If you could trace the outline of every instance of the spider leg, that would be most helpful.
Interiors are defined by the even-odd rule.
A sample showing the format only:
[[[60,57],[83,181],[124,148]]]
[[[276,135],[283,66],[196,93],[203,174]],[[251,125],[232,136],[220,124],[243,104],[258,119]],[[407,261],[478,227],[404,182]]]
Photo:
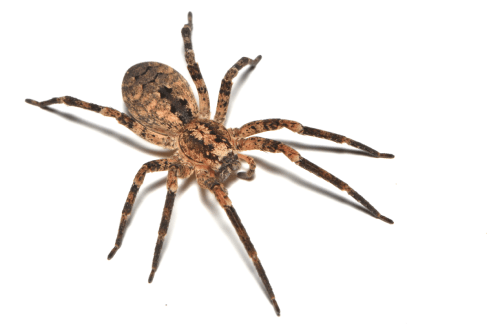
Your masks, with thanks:
[[[108,256],[108,260],[112,259],[117,251],[121,246],[127,223],[132,210],[133,205],[135,201],[137,194],[142,184],[143,184],[146,173],[148,173],[168,170],[171,165],[172,165],[169,159],[160,159],[145,163],[140,169],[137,173],[134,179],[133,184],[128,194],[126,202],[122,211],[122,213],[118,232],[114,247],[111,251]]]
[[[239,130],[237,129],[238,136],[242,138],[248,137],[263,132],[277,130],[282,128],[286,128],[298,134],[320,138],[329,140],[340,144],[344,143],[367,152],[374,157],[383,158],[395,158],[392,154],[381,153],[361,143],[341,135],[305,126],[304,126],[297,122],[289,120],[279,119],[267,119],[265,120],[253,121],[242,126]]]
[[[181,31],[184,43],[185,51],[185,58],[188,65],[188,70],[196,86],[198,93],[199,97],[200,109],[200,114],[202,118],[210,119],[210,105],[208,92],[198,64],[195,60],[195,57],[192,45],[191,34],[193,29],[192,18],[192,14],[190,11],[188,14],[188,23],[184,25]]]
[[[97,105],[92,103],[85,102],[70,96],[62,96],[64,97],[53,98],[47,101],[39,102],[29,99],[24,100],[28,103],[39,107],[43,109],[53,104],[65,104],[69,106],[73,106],[96,112],[105,116],[114,118],[122,125],[129,129],[137,135],[151,143],[165,148],[174,149],[174,140],[168,136],[163,135],[152,131],[139,123],[129,116],[114,109]]]
[[[280,313],[280,310],[275,298],[272,288],[261,263],[257,255],[257,253],[248,235],[227,194],[227,191],[222,184],[218,184],[211,188],[211,191],[214,195],[221,206],[225,211],[245,248],[249,256],[252,260],[257,271],[265,287],[270,298],[276,313],[279,317]]]
[[[152,269],[149,278],[148,282],[151,283],[157,270],[159,262],[160,255],[164,240],[167,233],[172,211],[177,190],[178,187],[177,182],[176,170],[171,170],[168,172],[167,183],[167,187],[168,191],[164,208],[161,222],[160,227],[158,233],[158,237],[155,249],[152,265]]]
[[[222,124],[224,123],[226,117],[232,86],[232,79],[234,79],[241,69],[247,65],[254,67],[259,63],[262,57],[261,54],[253,60],[247,57],[243,57],[234,65],[228,70],[221,83],[218,99],[217,107],[215,116],[213,120]]]
[[[249,169],[245,172],[241,172],[237,173],[237,176],[241,179],[243,179],[248,180],[252,178],[255,172],[256,166],[255,160],[251,157],[242,154],[238,154],[238,159],[245,162],[249,165]]]
[[[294,149],[278,141],[274,140],[256,137],[245,139],[239,139],[237,142],[237,149],[241,151],[250,150],[259,150],[274,153],[282,153],[294,163],[321,178],[327,181],[343,191],[345,191],[352,197],[370,211],[374,217],[390,224],[394,224],[392,220],[382,215],[365,199],[347,184],[325,170],[305,159]]]

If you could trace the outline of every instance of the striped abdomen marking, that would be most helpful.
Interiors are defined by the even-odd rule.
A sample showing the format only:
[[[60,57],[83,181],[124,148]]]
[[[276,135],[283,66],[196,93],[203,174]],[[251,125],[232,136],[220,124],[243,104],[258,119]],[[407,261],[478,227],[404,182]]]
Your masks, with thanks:
[[[193,119],[197,117],[199,112],[195,98],[189,85],[185,79],[179,73],[169,66],[155,62],[145,62],[133,66],[127,72],[123,80],[122,87],[122,95],[131,115],[139,122],[156,132],[169,135],[177,133],[187,124]]]

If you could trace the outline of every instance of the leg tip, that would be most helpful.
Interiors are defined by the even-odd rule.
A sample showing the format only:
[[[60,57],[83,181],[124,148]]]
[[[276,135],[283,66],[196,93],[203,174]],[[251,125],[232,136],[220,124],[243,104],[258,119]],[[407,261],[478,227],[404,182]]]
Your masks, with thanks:
[[[394,224],[394,222],[390,219],[384,216],[380,215],[379,218],[380,219],[385,222],[389,224]]]
[[[245,172],[239,172],[238,174],[237,172],[237,177],[241,179],[248,180],[249,180],[253,177],[251,176],[250,176]]]
[[[116,253],[118,249],[119,248],[115,246],[108,255],[107,259],[110,260],[113,258]]]
[[[277,316],[280,316],[280,309],[275,299],[272,299],[272,303]]]
[[[38,102],[31,99],[25,99],[25,102],[32,105],[39,106],[39,103]]]
[[[393,159],[395,156],[392,154],[381,153],[379,156],[379,158],[384,158]]]
[[[156,271],[152,270],[149,277],[148,282],[148,283],[152,283],[152,282],[154,278],[155,272]]]
[[[257,65],[260,61],[262,58],[262,56],[260,55],[256,57],[253,61],[251,65],[253,67],[257,66]]]

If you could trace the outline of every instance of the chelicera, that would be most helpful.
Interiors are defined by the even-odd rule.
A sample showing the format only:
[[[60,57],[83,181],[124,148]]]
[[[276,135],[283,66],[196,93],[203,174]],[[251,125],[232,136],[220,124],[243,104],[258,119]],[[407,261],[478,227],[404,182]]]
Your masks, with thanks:
[[[196,86],[199,98],[199,107],[187,81],[173,68],[157,62],[144,62],[131,67],[124,76],[122,87],[122,95],[132,117],[111,108],[85,102],[69,96],[55,98],[42,102],[26,99],[27,103],[43,108],[60,103],[93,111],[108,117],[112,117],[142,138],[160,147],[174,150],[173,157],[146,162],[137,172],[123,209],[115,245],[109,254],[108,259],[112,258],[121,246],[128,219],[138,192],[147,173],[163,171],[168,171],[167,182],[168,191],[158,234],[149,281],[151,283],[158,268],[160,253],[168,228],[177,189],[177,178],[186,178],[194,173],[200,186],[212,192],[230,220],[254,265],[266,289],[277,315],[280,311],[271,286],[255,249],[228,196],[228,192],[223,184],[230,174],[238,170],[242,160],[249,165],[248,171],[237,173],[238,178],[249,179],[253,176],[256,166],[254,159],[240,152],[252,150],[283,154],[298,166],[329,182],[352,197],[372,213],[374,217],[391,224],[392,220],[382,215],[366,200],[346,183],[304,158],[294,149],[278,141],[254,136],[259,133],[285,128],[301,135],[311,136],[349,145],[367,152],[376,158],[395,158],[390,154],[380,153],[370,147],[341,135],[304,126],[295,121],[280,119],[268,119],[251,122],[239,128],[227,129],[224,126],[233,80],[241,69],[248,65],[255,67],[261,59],[261,55],[254,59],[244,57],[228,70],[221,83],[215,117],[211,120],[208,92],[193,51],[191,35],[193,29],[192,13],[188,13],[188,23],[181,29],[189,73]]]

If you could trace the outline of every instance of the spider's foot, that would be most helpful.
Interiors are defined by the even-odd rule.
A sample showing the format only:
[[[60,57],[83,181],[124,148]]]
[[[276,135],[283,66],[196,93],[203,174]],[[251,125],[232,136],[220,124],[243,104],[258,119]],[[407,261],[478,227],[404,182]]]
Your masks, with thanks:
[[[25,99],[25,102],[32,105],[39,107],[45,110],[50,110],[48,107],[49,105],[61,103],[61,102],[58,98],[54,98],[43,102],[39,102],[31,99]]]
[[[382,215],[381,214],[378,218],[385,222],[389,224],[394,224],[394,222],[390,219]]]
[[[119,248],[120,247],[115,246],[108,255],[107,259],[109,260],[113,258]]]
[[[252,61],[251,66],[253,67],[257,66],[257,65],[260,61],[262,58],[262,56],[260,55],[258,56]]]
[[[250,180],[252,178],[253,174],[253,173],[249,175],[247,172],[238,172],[237,175],[238,178],[246,180]]]
[[[36,106],[40,106],[40,103],[34,100],[30,99],[25,99],[25,102],[32,105]]]
[[[156,270],[152,270],[149,277],[148,282],[148,283],[152,283],[153,279],[154,279],[155,271]]]
[[[275,299],[273,297],[272,302],[273,306],[275,311],[278,317],[279,315],[280,317],[280,309]]]
[[[193,16],[191,11],[189,12],[188,13],[188,22],[187,24],[191,30],[192,32],[193,28],[193,24],[192,19]]]
[[[386,158],[391,159],[395,157],[393,154],[381,153],[380,153],[378,157],[381,158]]]

